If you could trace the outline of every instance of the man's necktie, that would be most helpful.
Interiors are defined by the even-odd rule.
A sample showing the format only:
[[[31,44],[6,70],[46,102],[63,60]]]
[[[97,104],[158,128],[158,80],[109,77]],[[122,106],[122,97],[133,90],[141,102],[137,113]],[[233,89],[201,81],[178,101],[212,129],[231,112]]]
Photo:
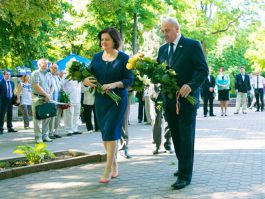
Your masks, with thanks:
[[[172,67],[173,58],[174,52],[174,43],[170,43],[170,48],[168,56],[168,63],[169,67]]]
[[[7,98],[11,98],[11,94],[10,90],[11,90],[10,86],[10,82],[8,80],[7,83]]]
[[[257,76],[257,90],[259,87],[259,76]]]

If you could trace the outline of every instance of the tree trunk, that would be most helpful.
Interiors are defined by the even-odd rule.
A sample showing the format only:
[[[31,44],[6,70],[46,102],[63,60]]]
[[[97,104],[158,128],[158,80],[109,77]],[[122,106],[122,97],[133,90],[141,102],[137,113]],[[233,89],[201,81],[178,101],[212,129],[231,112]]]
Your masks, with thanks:
[[[133,54],[136,54],[138,52],[137,41],[137,27],[138,29],[137,22],[137,13],[134,13],[133,18],[134,22],[133,27],[133,41],[132,45],[133,49]]]
[[[207,57],[206,44],[206,42],[205,41],[201,41],[202,49],[205,56],[206,57]]]
[[[119,23],[120,31],[121,44],[122,42],[120,49],[121,50],[123,50],[124,39],[123,38],[123,23],[120,19]]]

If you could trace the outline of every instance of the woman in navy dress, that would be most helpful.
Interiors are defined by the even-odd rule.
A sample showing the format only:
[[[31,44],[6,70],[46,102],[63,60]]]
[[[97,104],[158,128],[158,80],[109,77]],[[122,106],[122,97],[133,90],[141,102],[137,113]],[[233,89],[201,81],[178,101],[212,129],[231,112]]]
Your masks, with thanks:
[[[110,179],[118,176],[117,153],[118,145],[118,141],[121,137],[122,125],[123,122],[127,104],[128,92],[127,87],[133,84],[133,72],[125,68],[128,61],[129,56],[118,50],[120,48],[121,42],[119,34],[115,28],[106,28],[98,34],[100,48],[102,46],[103,51],[95,54],[91,62],[91,69],[94,71],[97,81],[102,84],[102,88],[107,92],[112,91],[121,97],[121,101],[119,101],[118,105],[107,95],[96,92],[95,95],[95,106],[98,124],[102,134],[103,143],[107,154],[107,161],[103,177],[98,181],[101,183],[108,183]],[[90,76],[83,81],[85,86],[95,87],[95,81]]]

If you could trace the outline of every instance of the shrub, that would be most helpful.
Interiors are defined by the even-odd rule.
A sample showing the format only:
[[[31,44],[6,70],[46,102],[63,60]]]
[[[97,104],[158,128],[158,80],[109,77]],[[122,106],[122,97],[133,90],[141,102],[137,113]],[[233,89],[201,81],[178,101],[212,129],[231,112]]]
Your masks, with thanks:
[[[26,160],[28,161],[30,165],[35,164],[37,164],[43,162],[45,158],[54,158],[55,156],[53,153],[46,149],[47,147],[48,146],[44,143],[39,143],[34,145],[36,146],[34,147],[33,147],[29,145],[21,146],[17,146],[17,148],[13,153],[25,155]]]

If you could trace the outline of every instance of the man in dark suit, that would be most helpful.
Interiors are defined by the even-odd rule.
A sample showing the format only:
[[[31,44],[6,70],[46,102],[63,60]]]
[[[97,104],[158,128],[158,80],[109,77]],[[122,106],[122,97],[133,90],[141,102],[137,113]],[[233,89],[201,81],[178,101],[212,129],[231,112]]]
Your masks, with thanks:
[[[235,78],[235,89],[237,94],[236,103],[236,109],[234,113],[234,114],[238,114],[240,109],[241,104],[242,106],[242,110],[243,114],[246,114],[247,106],[247,95],[249,91],[250,93],[251,88],[249,75],[245,74],[245,68],[246,67],[242,66],[240,68],[240,74],[237,74]]]
[[[1,80],[0,85],[0,127],[0,134],[3,134],[4,119],[7,112],[7,124],[8,132],[18,132],[12,128],[12,112],[13,108],[12,103],[12,98],[14,94],[14,82],[12,81],[10,81],[10,72],[6,71],[3,72],[4,78]]]
[[[202,85],[201,88],[201,95],[203,99],[203,107],[204,117],[207,117],[208,109],[208,102],[209,104],[209,108],[210,116],[215,116],[213,112],[213,105],[214,95],[215,79],[212,75],[208,75],[208,77]]]
[[[199,91],[198,89],[208,76],[208,68],[202,48],[199,42],[191,39],[186,38],[180,34],[180,27],[177,20],[172,18],[167,18],[162,21],[161,29],[167,43],[161,46],[158,53],[158,63],[168,62],[168,67],[174,69],[177,75],[177,84],[180,88],[179,92],[180,96],[178,100],[179,108],[179,114],[176,113],[176,98],[171,99],[165,96],[165,115],[172,135],[175,151],[178,161],[178,171],[173,175],[178,177],[177,181],[172,185],[173,189],[181,189],[190,184],[192,177],[194,150],[195,128],[197,109],[197,105],[192,105],[186,98],[189,94],[197,98],[199,97]]]

